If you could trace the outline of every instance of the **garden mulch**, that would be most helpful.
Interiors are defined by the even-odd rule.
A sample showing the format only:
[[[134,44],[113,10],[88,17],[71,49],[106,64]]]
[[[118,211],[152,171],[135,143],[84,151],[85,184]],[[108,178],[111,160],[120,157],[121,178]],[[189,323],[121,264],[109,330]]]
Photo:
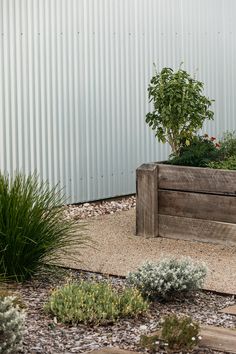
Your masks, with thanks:
[[[161,321],[163,317],[174,313],[192,316],[193,320],[198,322],[202,325],[218,326],[226,328],[236,328],[236,317],[220,312],[220,310],[228,306],[236,305],[236,300],[234,296],[224,296],[206,292],[199,291],[192,297],[175,298],[170,302],[154,302],[146,314],[137,318],[127,318],[121,319],[112,325],[100,326],[86,326],[82,324],[75,326],[70,326],[60,323],[52,316],[45,313],[43,309],[44,305],[53,289],[70,281],[80,281],[83,279],[94,279],[98,281],[109,281],[115,288],[119,289],[126,284],[124,278],[110,277],[92,273],[73,270],[55,269],[48,273],[42,274],[23,284],[7,284],[11,289],[18,292],[21,296],[26,306],[27,315],[26,320],[26,333],[24,337],[24,347],[22,353],[27,354],[57,354],[62,353],[67,354],[88,352],[100,349],[113,347],[131,351],[143,352],[139,344],[140,336],[152,333],[160,328]],[[194,354],[205,353],[203,354],[226,353],[223,351],[217,351],[205,349],[200,351],[195,351]],[[166,354],[164,351],[158,354]]]
[[[135,207],[134,199],[132,199],[132,207],[126,211],[122,210],[122,207],[115,207],[115,202],[111,202],[110,211],[108,204],[105,214],[109,214],[112,209],[112,215],[104,215],[86,218],[87,228],[87,235],[91,238],[92,246],[88,246],[82,253],[81,257],[77,256],[80,249],[71,249],[71,257],[61,260],[61,264],[68,267],[107,274],[122,276],[126,276],[129,271],[133,271],[145,261],[157,261],[166,257],[175,257],[190,256],[193,260],[205,262],[209,269],[208,275],[204,287],[206,289],[224,293],[236,294],[236,247],[230,246],[224,246],[215,244],[198,242],[163,238],[146,238],[135,235]],[[92,211],[95,207],[87,202],[85,209],[89,209],[91,216],[95,215]],[[80,219],[77,215],[75,206],[73,206],[71,212],[73,217]],[[77,207],[78,211],[82,207]],[[96,208],[100,208],[96,204]]]

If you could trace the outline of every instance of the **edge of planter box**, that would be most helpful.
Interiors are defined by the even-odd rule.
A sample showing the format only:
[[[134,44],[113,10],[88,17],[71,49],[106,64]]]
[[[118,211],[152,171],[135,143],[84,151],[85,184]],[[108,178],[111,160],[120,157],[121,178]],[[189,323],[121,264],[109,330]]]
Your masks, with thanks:
[[[136,190],[137,194],[136,211],[136,234],[148,237],[165,237],[217,243],[232,245],[236,245],[236,171],[184,166],[177,166],[160,163],[142,164],[136,171]]]

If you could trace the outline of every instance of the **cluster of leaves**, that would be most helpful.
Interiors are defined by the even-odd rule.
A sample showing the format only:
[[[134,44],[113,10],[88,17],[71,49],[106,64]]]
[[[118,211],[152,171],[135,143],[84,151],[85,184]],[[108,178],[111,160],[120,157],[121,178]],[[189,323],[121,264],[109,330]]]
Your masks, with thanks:
[[[11,296],[3,296],[3,294],[0,298],[0,353],[16,353],[21,349],[22,345],[22,340],[24,332],[25,313],[24,310],[20,309],[16,302],[15,298]]]
[[[198,323],[192,321],[191,317],[185,316],[179,317],[175,315],[170,315],[164,319],[162,326],[161,334],[161,338],[168,344],[168,348],[172,350],[189,350],[194,348],[198,343],[200,338],[199,335],[200,328]]]
[[[178,293],[194,291],[202,287],[205,278],[208,270],[204,264],[197,263],[193,263],[190,258],[185,258],[180,260],[174,259],[165,259],[157,263],[153,263],[147,262],[136,271],[129,273],[127,279],[130,284],[136,287],[145,295],[150,297],[154,297],[158,296],[164,298],[168,298]]]
[[[235,156],[231,156],[228,158],[224,160],[220,161],[213,161],[208,164],[208,168],[219,169],[236,170],[236,154]]]
[[[194,136],[191,140],[190,144],[188,146],[184,145],[180,148],[180,151],[178,157],[177,155],[171,156],[169,160],[165,163],[176,165],[189,166],[201,167],[205,167],[209,166],[209,163],[213,161],[219,161],[221,155],[219,147],[217,143],[214,143],[214,138],[209,139],[207,135],[203,136]]]
[[[64,203],[64,198],[60,190],[56,187],[51,189],[48,183],[41,183],[35,174],[26,177],[20,174],[11,179],[7,176],[0,174],[0,247],[1,251],[0,256],[0,273],[3,278],[19,281],[23,281],[31,277],[45,262],[57,262],[58,252],[66,252],[70,246],[74,245],[78,246],[83,244],[85,240],[84,236],[78,233],[78,226],[75,221],[69,220],[65,220],[62,206]]]
[[[101,324],[112,323],[118,318],[130,316],[136,316],[144,312],[148,309],[148,302],[145,300],[137,289],[125,289],[120,293],[112,288],[111,285],[105,282],[100,283],[85,281],[78,283],[72,283],[56,290],[52,293],[48,302],[45,306],[45,310],[49,313],[53,314],[60,321],[64,323],[75,324],[79,323],[90,324]]]
[[[211,106],[212,100],[210,100],[202,94],[203,90],[203,83],[193,78],[185,71],[180,68],[176,73],[170,68],[163,68],[160,73],[156,73],[152,78],[148,90],[150,102],[153,102],[154,110],[146,115],[146,121],[151,128],[153,129],[158,140],[164,143],[167,142],[170,144],[172,151],[175,155],[179,155],[180,149],[183,145],[188,145],[193,136],[198,130],[202,128],[203,124],[206,119],[213,119],[213,112],[208,108]]]

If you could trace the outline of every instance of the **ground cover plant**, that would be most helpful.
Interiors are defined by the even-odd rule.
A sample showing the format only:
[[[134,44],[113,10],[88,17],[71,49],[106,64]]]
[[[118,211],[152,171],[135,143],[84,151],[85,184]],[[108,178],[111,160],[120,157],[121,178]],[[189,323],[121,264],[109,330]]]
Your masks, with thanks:
[[[227,159],[219,161],[212,161],[208,163],[207,167],[215,169],[221,169],[236,170],[236,156],[231,156],[227,158]]]
[[[148,350],[149,353],[157,353],[161,350],[167,350],[173,352],[181,350],[181,353],[185,353],[197,346],[201,338],[199,334],[200,331],[200,327],[198,323],[192,320],[191,316],[178,316],[175,314],[167,316],[162,319],[162,325],[160,330],[152,335],[142,335],[140,338],[140,344],[141,348]]]
[[[56,263],[58,258],[58,252],[67,252],[69,248],[74,245],[83,245],[85,241],[85,237],[78,230],[78,224],[72,220],[65,220],[63,205],[65,201],[61,191],[56,187],[51,188],[47,182],[40,182],[38,176],[34,174],[27,177],[21,174],[16,174],[12,179],[0,173],[0,247],[1,251],[0,256],[0,273],[2,278],[9,280],[24,281],[28,279],[46,262],[51,262]]]
[[[164,341],[168,343],[168,348],[174,350],[190,350],[194,348],[198,343],[200,338],[199,334],[200,328],[199,324],[195,322],[188,316],[184,316],[170,315],[165,318],[162,325],[161,333],[161,337]]]
[[[219,144],[220,144],[221,152],[223,159],[225,159],[236,156],[236,132],[234,131],[226,131],[220,139]]]
[[[124,289],[120,292],[113,289],[111,285],[105,282],[98,283],[91,281],[83,281],[81,282],[68,284],[54,291],[45,306],[45,311],[52,314],[54,316],[61,322],[71,324],[76,324],[80,323],[89,324],[101,324],[112,323],[119,318],[136,316],[144,312],[148,309],[148,301],[144,299],[139,291],[131,288]]]
[[[201,288],[207,273],[207,269],[205,265],[200,263],[195,263],[189,258],[179,260],[175,259],[165,259],[157,263],[146,262],[136,271],[129,273],[127,279],[130,284],[136,287],[144,294],[150,297],[160,297],[167,299],[174,296],[179,293],[185,293],[195,291]]]

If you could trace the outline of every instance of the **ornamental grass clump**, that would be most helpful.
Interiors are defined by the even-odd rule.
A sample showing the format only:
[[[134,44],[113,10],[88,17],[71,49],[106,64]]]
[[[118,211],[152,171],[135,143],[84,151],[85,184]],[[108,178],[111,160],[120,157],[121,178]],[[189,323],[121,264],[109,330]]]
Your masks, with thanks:
[[[148,302],[142,298],[140,292],[136,289],[124,289],[120,292],[113,289],[111,285],[105,282],[100,283],[85,281],[68,284],[54,291],[45,305],[45,311],[56,317],[58,321],[65,323],[74,325],[79,323],[90,324],[101,324],[112,323],[119,318],[123,317],[136,316],[144,312],[148,309]]]
[[[15,302],[15,298],[11,296],[0,297],[0,353],[4,354],[11,353],[16,353],[21,349],[22,345],[22,340],[25,330],[24,326],[25,318],[25,311],[19,308],[19,307]]]
[[[17,174],[12,179],[0,173],[0,270],[1,278],[9,280],[24,281],[28,279],[40,269],[45,262],[57,264],[59,255],[68,254],[69,249],[74,245],[77,249],[85,243],[85,236],[79,232],[78,225],[74,220],[65,220],[63,205],[65,201],[61,191],[57,186],[51,189],[47,182],[40,182],[38,176],[34,174],[27,177],[21,174]]]
[[[193,263],[190,258],[185,258],[180,260],[174,259],[165,259],[157,263],[147,262],[138,269],[137,271],[129,273],[127,279],[128,283],[136,287],[145,295],[151,297],[156,297],[168,298],[179,293],[183,293],[195,291],[202,287],[205,278],[208,270],[204,264],[197,263]]]

